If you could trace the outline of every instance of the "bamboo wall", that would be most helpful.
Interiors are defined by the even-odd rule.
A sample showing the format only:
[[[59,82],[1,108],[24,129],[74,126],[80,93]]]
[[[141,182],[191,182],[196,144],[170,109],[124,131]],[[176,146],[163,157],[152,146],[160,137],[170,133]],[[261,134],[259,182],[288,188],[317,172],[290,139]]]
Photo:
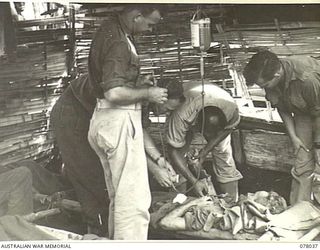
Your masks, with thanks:
[[[1,8],[0,9],[0,56],[5,54],[4,47],[5,49],[4,33],[5,32],[4,27],[4,15],[3,11],[4,12],[3,8]],[[0,6],[1,7],[1,4]]]
[[[284,57],[292,55],[308,55],[320,59],[320,21],[310,22],[281,22],[275,18],[272,23],[254,24],[249,24],[245,25],[235,24],[227,27],[220,33],[215,35],[215,40],[224,43],[226,48],[226,52],[230,57],[230,62],[234,63],[234,65],[241,65],[240,69],[242,69],[245,64],[254,53],[262,49],[268,49],[275,53],[280,57]]]
[[[50,154],[53,147],[53,138],[48,129],[48,118],[52,104],[62,91],[64,79],[67,75],[67,55],[68,38],[65,36],[70,32],[65,27],[65,20],[46,19],[35,22],[29,21],[19,22],[17,29],[17,41],[18,47],[14,53],[0,58],[0,165],[3,165],[25,159],[43,160],[44,161],[50,158]],[[49,26],[44,30],[26,31],[25,28],[38,27],[45,23]],[[64,28],[58,30],[51,28],[54,25],[59,25]]]

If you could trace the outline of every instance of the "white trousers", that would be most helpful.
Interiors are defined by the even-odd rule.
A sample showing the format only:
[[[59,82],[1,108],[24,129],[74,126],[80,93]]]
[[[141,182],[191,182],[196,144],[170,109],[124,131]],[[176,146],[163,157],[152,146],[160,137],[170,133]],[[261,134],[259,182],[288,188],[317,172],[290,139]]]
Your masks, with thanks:
[[[104,171],[106,184],[110,200],[109,217],[109,238],[117,240],[147,240],[148,226],[150,218],[148,210],[151,203],[151,196],[149,188],[147,166],[146,158],[143,141],[143,133],[141,121],[141,109],[134,105],[118,108],[111,108],[105,105],[106,100],[99,100],[90,123],[88,138],[90,144],[100,158]]]

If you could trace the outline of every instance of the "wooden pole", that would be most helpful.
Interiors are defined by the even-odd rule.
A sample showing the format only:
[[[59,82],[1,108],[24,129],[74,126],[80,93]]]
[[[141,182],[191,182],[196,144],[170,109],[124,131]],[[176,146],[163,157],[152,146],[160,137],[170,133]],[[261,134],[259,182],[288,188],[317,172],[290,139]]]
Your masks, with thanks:
[[[0,3],[0,9],[2,9],[2,13],[4,28],[3,32],[4,34],[4,45],[5,43],[4,49],[10,61],[14,61],[16,57],[16,50],[17,44],[16,40],[15,27],[11,13],[11,11],[9,3]]]
[[[72,76],[71,77],[75,76],[74,68],[75,52],[76,33],[75,24],[75,10],[73,5],[71,4],[69,4],[69,21],[70,25],[69,30],[69,49],[67,66],[68,76]]]
[[[5,14],[4,13],[5,9],[3,7],[4,3],[0,3],[0,56],[4,55],[5,51],[5,40],[4,38],[5,30],[4,21],[5,23],[4,16]]]
[[[179,72],[179,76],[181,84],[183,82],[182,67],[183,67],[182,64],[181,48],[181,44],[180,39],[179,37],[177,41],[178,49],[178,56]]]

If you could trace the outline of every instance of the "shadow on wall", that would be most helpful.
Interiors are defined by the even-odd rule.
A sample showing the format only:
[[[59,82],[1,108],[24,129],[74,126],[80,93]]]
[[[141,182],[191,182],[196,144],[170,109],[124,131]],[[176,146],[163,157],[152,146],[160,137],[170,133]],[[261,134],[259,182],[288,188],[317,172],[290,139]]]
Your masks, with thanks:
[[[240,194],[247,194],[248,192],[253,193],[257,191],[273,191],[277,193],[286,199],[287,203],[289,204],[290,191],[291,187],[291,177],[289,173],[280,172],[272,171],[268,170],[258,169],[254,167],[242,166],[238,166],[238,170],[242,173],[243,177],[239,182],[239,190]],[[216,183],[212,170],[210,162],[206,162],[205,167],[208,173],[210,173],[212,177],[213,183]],[[217,193],[219,191],[218,186],[216,186]]]

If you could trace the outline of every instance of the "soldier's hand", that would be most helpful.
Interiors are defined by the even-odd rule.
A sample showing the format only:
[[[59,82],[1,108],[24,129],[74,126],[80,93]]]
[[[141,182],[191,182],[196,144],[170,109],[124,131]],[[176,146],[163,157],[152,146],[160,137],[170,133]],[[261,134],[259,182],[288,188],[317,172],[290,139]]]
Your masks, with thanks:
[[[299,137],[296,137],[292,138],[292,141],[294,149],[294,154],[297,155],[300,149],[302,149],[306,151],[307,152],[309,152],[309,150],[301,140]]]
[[[154,177],[157,181],[162,187],[171,187],[172,185],[171,179],[169,174],[167,170],[164,168],[157,168],[154,174]]]
[[[196,194],[197,195],[201,197],[206,195],[207,193],[208,195],[208,186],[206,185],[207,184],[201,181],[197,181],[194,186],[194,190]]]
[[[138,78],[136,85],[137,87],[154,86],[156,82],[156,78],[155,80],[152,75],[140,75]]]
[[[173,176],[177,175],[176,174],[176,173],[173,168],[171,164],[162,156],[163,157],[160,157],[157,163],[159,167],[167,169],[168,172]]]
[[[314,149],[315,157],[316,165],[317,163],[320,167],[320,149]]]
[[[151,102],[161,104],[165,103],[168,99],[166,98],[168,97],[167,90],[166,88],[155,87],[152,87],[148,88],[148,101]]]

